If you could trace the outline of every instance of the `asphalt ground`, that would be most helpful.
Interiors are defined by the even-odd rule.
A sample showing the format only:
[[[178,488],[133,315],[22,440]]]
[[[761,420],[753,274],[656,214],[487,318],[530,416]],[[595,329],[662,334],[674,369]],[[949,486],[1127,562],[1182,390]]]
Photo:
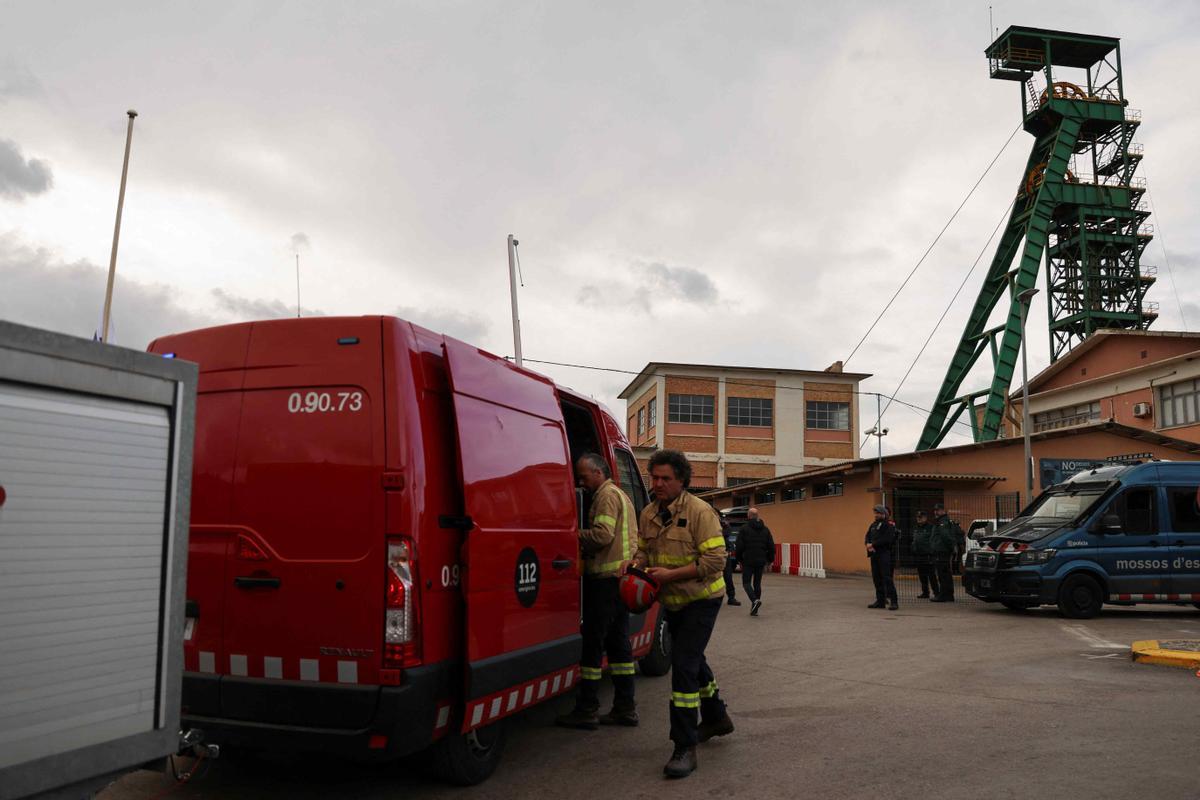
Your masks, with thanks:
[[[157,772],[129,774],[99,796],[104,800],[167,798],[398,798],[402,797],[553,798],[719,797],[922,798],[1200,798],[1200,766],[1196,758],[1200,679],[1190,670],[1131,663],[1129,648],[1133,640],[1200,637],[1200,610],[1170,606],[1108,608],[1093,621],[1067,621],[1051,607],[1022,613],[991,606],[903,601],[898,612],[866,609],[873,596],[869,580],[858,578],[813,579],[771,575],[764,580],[764,607],[759,618],[748,617],[749,605],[723,608],[708,655],[738,730],[699,747],[699,772],[682,781],[665,781],[660,770],[670,754],[667,714],[669,678],[638,678],[641,727],[581,732],[554,728],[553,715],[570,709],[570,699],[533,709],[512,721],[504,761],[488,783],[466,790],[442,785],[423,774],[418,761],[370,767],[321,757],[287,756],[218,761],[181,788]]]

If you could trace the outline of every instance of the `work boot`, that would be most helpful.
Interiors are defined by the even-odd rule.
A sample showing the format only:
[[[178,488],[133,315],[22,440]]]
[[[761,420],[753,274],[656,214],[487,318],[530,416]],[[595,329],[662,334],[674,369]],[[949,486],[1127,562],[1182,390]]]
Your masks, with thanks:
[[[917,596],[917,599],[926,599],[930,598],[930,594],[927,592],[923,592]]]
[[[563,727],[586,730],[597,730],[600,724],[600,720],[595,709],[584,709],[576,708],[568,714],[558,716],[555,721],[556,725]]]
[[[729,597],[727,601],[727,605],[732,606],[741,606],[742,604],[740,601],[733,597]]]
[[[599,717],[599,724],[604,725],[613,725],[629,727],[636,727],[639,723],[639,718],[635,708],[619,709],[615,707],[606,714]]]
[[[899,607],[897,601],[893,601],[889,604],[888,609],[893,611],[898,610]]]
[[[699,724],[697,729],[699,742],[705,742],[712,738],[717,737],[724,736],[734,732],[735,728],[733,722],[726,711],[720,718],[712,721],[703,721]]]
[[[877,601],[873,603],[868,605],[867,607],[873,609],[881,609],[885,607],[885,603],[881,600],[877,600]]]
[[[694,746],[688,746],[676,744],[672,757],[664,767],[664,775],[670,778],[681,778],[686,777],[696,770],[698,765]]]

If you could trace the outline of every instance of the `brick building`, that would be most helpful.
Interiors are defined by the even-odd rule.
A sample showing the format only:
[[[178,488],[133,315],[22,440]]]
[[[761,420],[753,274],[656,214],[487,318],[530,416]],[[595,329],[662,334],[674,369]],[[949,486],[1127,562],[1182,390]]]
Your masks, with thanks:
[[[1031,430],[1038,432],[1083,425],[1103,420],[1200,443],[1200,333],[1100,330],[1029,381]],[[1014,390],[1004,427],[1005,437],[1021,436],[1022,389]]]
[[[858,385],[870,375],[842,372],[840,361],[823,371],[793,370],[650,362],[619,395],[626,403],[627,434],[644,474],[649,456],[657,449],[676,449],[685,452],[694,467],[694,488],[727,487],[857,458],[859,454]]]

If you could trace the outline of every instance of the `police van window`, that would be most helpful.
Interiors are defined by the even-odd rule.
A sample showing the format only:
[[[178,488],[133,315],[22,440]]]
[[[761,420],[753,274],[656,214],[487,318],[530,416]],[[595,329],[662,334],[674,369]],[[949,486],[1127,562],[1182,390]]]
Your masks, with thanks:
[[[1155,489],[1150,487],[1140,487],[1126,491],[1113,500],[1106,512],[1108,514],[1116,514],[1121,520],[1123,533],[1129,535],[1143,535],[1157,533],[1158,527],[1155,516]]]
[[[615,450],[618,473],[618,480],[622,489],[632,500],[636,510],[639,514],[648,501],[636,465],[631,455],[622,449]]]
[[[1200,532],[1200,487],[1169,487],[1167,491],[1172,523],[1172,530],[1176,532]]]

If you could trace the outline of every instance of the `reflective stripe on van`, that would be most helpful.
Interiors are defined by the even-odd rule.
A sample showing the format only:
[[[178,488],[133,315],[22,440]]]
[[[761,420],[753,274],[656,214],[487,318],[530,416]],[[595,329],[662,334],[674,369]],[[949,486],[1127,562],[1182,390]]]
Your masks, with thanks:
[[[1161,601],[1170,602],[1200,602],[1200,593],[1164,594],[1151,594],[1134,593],[1130,594],[1109,594],[1108,601],[1126,601],[1149,602]]]

